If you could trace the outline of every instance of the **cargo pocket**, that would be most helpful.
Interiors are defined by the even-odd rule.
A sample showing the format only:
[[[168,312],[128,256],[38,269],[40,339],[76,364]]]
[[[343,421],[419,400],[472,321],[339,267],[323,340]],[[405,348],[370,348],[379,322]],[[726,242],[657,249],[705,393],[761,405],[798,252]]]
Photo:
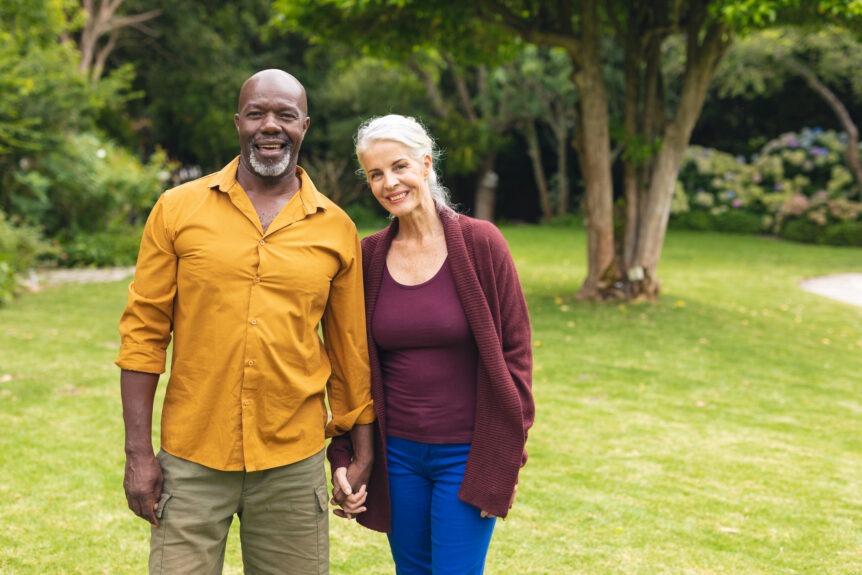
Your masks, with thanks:
[[[168,529],[163,520],[165,509],[168,502],[172,496],[171,494],[163,491],[158,502],[158,505],[154,514],[159,522],[159,527],[151,525],[150,530],[151,535],[150,542],[150,555],[149,562],[151,574],[160,574],[164,573],[166,546],[168,534]]]
[[[327,489],[325,485],[315,487],[315,493],[317,498],[319,511],[325,513],[327,512],[328,506],[328,498]]]
[[[171,498],[173,494],[163,492],[158,502],[157,508],[155,512],[155,515],[157,519],[161,520],[163,516],[164,510],[168,502]]]
[[[326,484],[315,487],[315,492],[319,511],[317,521],[317,559],[318,575],[326,575],[329,571],[329,528],[328,497]]]

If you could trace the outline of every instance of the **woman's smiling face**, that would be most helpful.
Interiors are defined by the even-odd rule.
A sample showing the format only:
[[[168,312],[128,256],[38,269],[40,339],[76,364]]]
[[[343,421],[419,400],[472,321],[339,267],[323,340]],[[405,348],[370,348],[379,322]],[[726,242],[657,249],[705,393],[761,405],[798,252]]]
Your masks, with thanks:
[[[428,180],[432,164],[431,156],[426,154],[420,161],[413,159],[408,148],[398,142],[387,140],[378,140],[370,143],[358,158],[366,175],[366,179],[376,200],[394,217],[403,217],[420,206],[427,205],[433,206]]]

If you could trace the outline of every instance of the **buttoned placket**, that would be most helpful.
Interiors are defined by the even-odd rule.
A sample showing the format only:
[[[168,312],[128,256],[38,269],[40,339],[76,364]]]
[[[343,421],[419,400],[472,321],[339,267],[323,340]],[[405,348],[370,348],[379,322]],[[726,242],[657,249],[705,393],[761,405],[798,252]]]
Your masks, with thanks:
[[[297,219],[302,219],[310,213],[300,207],[300,213],[287,214],[283,210],[270,225],[266,231],[262,230],[252,205],[249,201],[246,206],[236,205],[250,221],[256,224],[258,233],[256,243],[257,261],[253,264],[246,332],[246,339],[243,372],[240,394],[240,401],[243,457],[247,468],[257,468],[261,446],[248,443],[259,434],[245,431],[254,429],[256,425],[256,399],[260,391],[259,386],[263,374],[259,372],[261,358],[256,356],[260,349],[261,344],[258,332],[264,318],[260,309],[261,291],[266,289],[265,276],[267,271],[262,268],[266,260],[267,251],[272,248],[272,237],[281,230],[294,224]],[[243,203],[247,202],[247,196],[243,193]]]
[[[255,397],[258,392],[259,368],[255,356],[259,349],[260,341],[258,335],[259,325],[261,320],[256,313],[255,302],[260,300],[260,292],[263,288],[261,265],[264,259],[264,250],[268,249],[266,234],[257,240],[257,260],[254,266],[249,301],[249,314],[246,339],[246,354],[241,392],[241,404],[242,424],[243,430],[253,428],[256,415]],[[243,432],[243,449],[245,453],[244,458],[247,463],[249,462],[249,448],[254,448],[246,443],[247,439],[256,435]]]

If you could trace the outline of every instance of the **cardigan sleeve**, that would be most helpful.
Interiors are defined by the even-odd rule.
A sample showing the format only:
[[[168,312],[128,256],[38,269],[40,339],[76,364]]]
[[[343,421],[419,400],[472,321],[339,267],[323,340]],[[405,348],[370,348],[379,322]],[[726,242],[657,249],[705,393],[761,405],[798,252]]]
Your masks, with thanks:
[[[498,314],[499,328],[504,358],[521,403],[523,422],[524,441],[526,442],[528,431],[534,423],[535,408],[532,390],[532,371],[533,363],[531,325],[526,301],[512,256],[505,239],[500,231],[491,224],[480,225],[482,231],[476,234],[486,244],[490,262],[493,268],[490,272],[493,278]],[[521,462],[522,467],[526,462],[527,453],[524,449]],[[476,262],[480,268],[484,268],[484,264]],[[490,287],[486,283],[485,290]]]
[[[327,455],[333,474],[335,469],[342,467],[348,467],[353,458],[353,453],[352,444],[350,439],[350,435],[345,433],[332,439],[327,449]]]

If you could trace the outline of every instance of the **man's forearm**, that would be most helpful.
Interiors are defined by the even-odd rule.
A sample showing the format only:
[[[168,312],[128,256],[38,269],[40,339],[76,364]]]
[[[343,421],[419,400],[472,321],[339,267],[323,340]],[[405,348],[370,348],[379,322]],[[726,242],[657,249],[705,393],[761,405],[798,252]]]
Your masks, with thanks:
[[[374,433],[373,435],[374,424],[356,424],[350,431],[354,460],[367,465],[373,464],[374,456]]]
[[[140,455],[152,455],[153,451],[152,442],[152,422],[154,399],[159,378],[159,374],[155,374],[125,370],[121,370],[121,393],[125,431],[125,449],[127,456]]]

